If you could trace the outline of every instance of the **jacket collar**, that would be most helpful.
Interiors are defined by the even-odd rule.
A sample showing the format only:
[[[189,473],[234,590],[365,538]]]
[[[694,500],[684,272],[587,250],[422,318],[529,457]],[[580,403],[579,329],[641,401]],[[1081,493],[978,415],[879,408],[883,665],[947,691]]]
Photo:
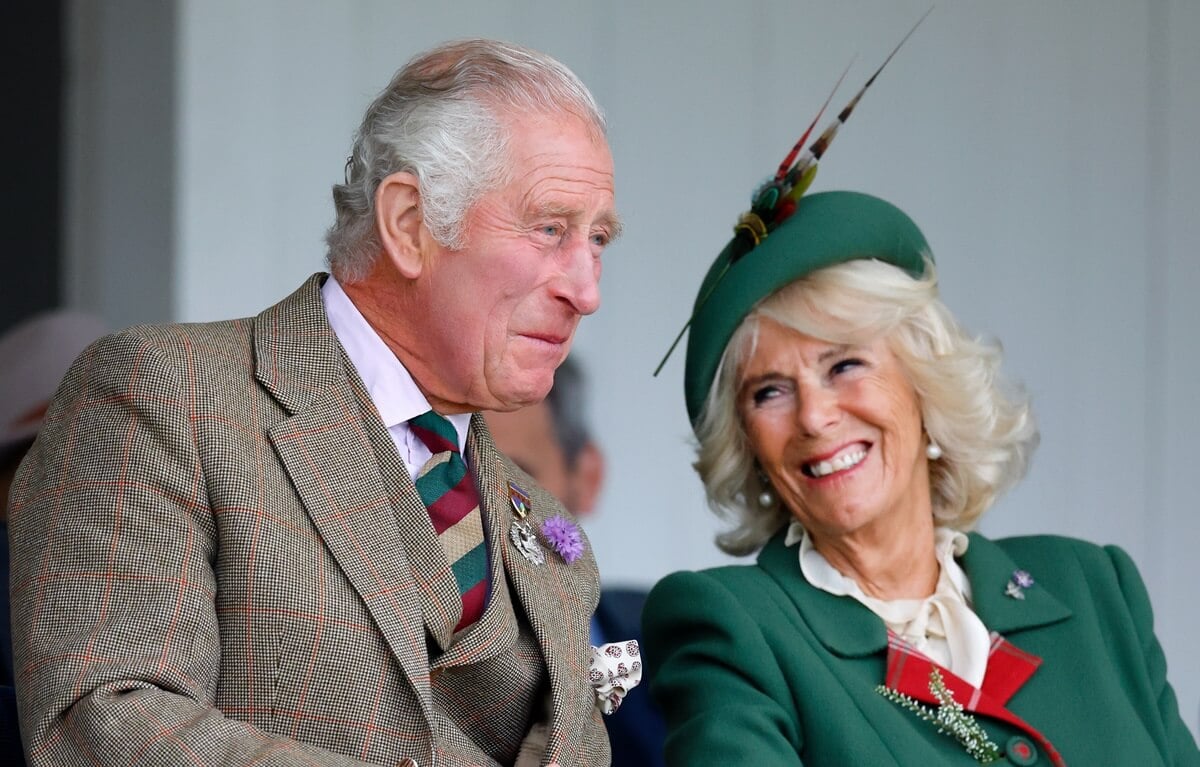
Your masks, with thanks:
[[[293,415],[317,404],[332,390],[345,385],[346,373],[341,346],[328,322],[320,292],[327,274],[319,273],[313,275],[299,288],[281,302],[261,312],[254,321],[255,377],[289,413]]]
[[[836,655],[844,657],[861,657],[884,651],[888,641],[886,626],[877,616],[860,603],[849,597],[836,596],[812,586],[803,576],[798,561],[798,547],[784,545],[786,527],[773,536],[758,556],[758,565],[768,573],[791,599],[808,625],[825,647]]]
[[[863,605],[849,597],[838,597],[813,587],[803,576],[799,568],[797,548],[784,546],[785,530],[779,530],[758,555],[758,564],[777,582],[789,597],[819,640],[830,652],[843,657],[861,657],[884,651],[888,644],[887,630],[882,621]],[[1053,584],[1037,583],[1026,591],[1024,601],[1005,596],[1006,584],[1019,565],[997,544],[974,532],[969,536],[970,544],[960,562],[971,583],[973,608],[988,629],[1006,636],[1064,620],[1071,616],[1070,610],[1050,592]]]
[[[1018,599],[1005,595],[1006,586],[1017,570],[1024,569],[1036,572],[1036,563],[1017,563],[996,543],[977,533],[970,533],[970,543],[960,562],[971,584],[973,609],[990,631],[1010,636],[1019,632],[1052,624],[1070,618],[1072,613],[1052,592],[1054,584],[1038,581],[1031,587],[1024,589],[1024,599]]]

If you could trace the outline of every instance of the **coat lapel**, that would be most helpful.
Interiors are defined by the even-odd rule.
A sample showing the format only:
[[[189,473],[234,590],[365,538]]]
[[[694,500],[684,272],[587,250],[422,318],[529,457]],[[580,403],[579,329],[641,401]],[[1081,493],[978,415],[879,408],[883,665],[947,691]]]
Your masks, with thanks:
[[[851,598],[837,596],[813,587],[803,576],[798,563],[798,546],[784,546],[785,533],[781,531],[773,537],[759,554],[758,563],[780,586],[792,601],[804,620],[822,644],[835,655],[846,658],[859,658],[881,653],[888,645],[887,631],[882,621],[867,608]]]
[[[570,744],[580,743],[590,708],[578,705],[580,700],[594,700],[594,692],[588,679],[590,652],[588,619],[596,604],[583,604],[579,597],[587,590],[581,579],[588,578],[594,590],[598,584],[598,573],[589,549],[583,557],[568,565],[554,551],[544,550],[545,564],[535,565],[520,554],[507,538],[513,517],[508,484],[514,481],[527,492],[532,488],[522,481],[511,477],[480,416],[473,417],[467,448],[478,458],[480,495],[490,519],[498,521],[500,538],[499,548],[507,578],[536,637],[549,677],[551,695],[550,708],[550,734],[544,761],[561,761]],[[536,530],[548,518],[562,511],[558,504],[533,500],[526,521]]]
[[[290,297],[259,315],[255,324],[256,378],[292,416],[269,430],[270,439],[307,512],[329,551],[365,604],[395,657],[415,688],[428,721],[432,716],[423,623],[411,618],[421,614],[421,601],[412,580],[397,521],[397,513],[380,470],[380,462],[366,459],[378,451],[364,426],[364,411],[374,413],[372,404],[362,401],[361,386],[352,386],[353,374],[326,318],[320,294],[323,275],[316,275]]]
[[[1042,746],[1053,764],[1062,764],[1059,754],[1044,736],[1005,707],[1014,694],[1033,676],[1041,660],[1008,642],[1001,634],[1013,634],[1057,623],[1071,617],[1071,611],[1039,583],[1025,590],[1023,600],[1005,596],[1006,583],[1019,566],[999,546],[982,536],[971,534],[968,549],[960,561],[971,583],[973,608],[993,634],[993,644],[982,689],[978,689],[939,666],[947,685],[967,710],[993,717],[1022,730]],[[928,686],[933,663],[890,635],[882,621],[867,608],[851,598],[835,596],[814,587],[805,580],[799,566],[797,548],[784,546],[785,533],[781,530],[760,552],[757,563],[782,587],[818,640],[832,653],[843,658],[860,658],[887,651],[886,685],[920,701],[937,703]]]
[[[1020,651],[997,634],[993,634],[993,644],[983,688],[976,688],[948,670],[936,664],[891,633],[889,638],[886,686],[918,701],[935,705],[940,704],[930,685],[934,669],[938,671],[946,687],[965,711],[984,715],[1004,722],[1022,731],[1038,743],[1053,765],[1064,767],[1061,755],[1044,735],[1004,706],[1013,693],[1032,676],[1042,661],[1039,657]]]
[[[1072,612],[1039,583],[1023,591],[1024,600],[1006,595],[1006,586],[1019,566],[995,543],[977,534],[971,534],[968,548],[960,561],[971,585],[972,608],[992,633],[992,647],[982,688],[976,688],[944,668],[937,666],[947,687],[968,712],[978,713],[1007,723],[1037,741],[1054,765],[1062,765],[1061,756],[1045,736],[1006,707],[1008,702],[1034,674],[1042,660],[1010,643],[1005,637],[1057,623],[1070,618]],[[935,664],[893,635],[889,640],[886,685],[919,701],[938,703],[928,685]]]
[[[994,542],[973,532],[969,537],[969,545],[960,562],[971,584],[972,607],[988,629],[1006,636],[1023,631],[1053,624],[1070,618],[1072,613],[1061,601],[1054,597],[1046,585],[1038,582],[1036,569],[1018,564]],[[1025,599],[1016,599],[1005,595],[1005,587],[1017,569],[1026,569],[1033,573],[1036,585],[1024,590]]]

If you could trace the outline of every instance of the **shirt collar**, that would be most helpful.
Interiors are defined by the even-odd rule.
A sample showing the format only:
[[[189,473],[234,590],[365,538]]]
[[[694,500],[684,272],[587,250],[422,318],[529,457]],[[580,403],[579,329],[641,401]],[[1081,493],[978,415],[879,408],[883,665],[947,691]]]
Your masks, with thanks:
[[[793,520],[788,526],[784,543],[790,547],[800,542],[798,554],[800,568],[805,578],[814,586],[837,596],[866,597],[854,580],[845,576],[835,568],[816,549],[801,522]],[[965,553],[969,545],[969,538],[963,532],[940,526],[935,529],[935,551],[942,570],[969,604],[971,597],[971,587],[966,575],[955,559]]]
[[[364,384],[384,424],[390,429],[432,409],[409,372],[365,319],[335,278],[331,274],[321,288],[325,309],[330,325]],[[456,428],[460,451],[465,450],[466,435],[469,427],[470,413],[445,416]]]

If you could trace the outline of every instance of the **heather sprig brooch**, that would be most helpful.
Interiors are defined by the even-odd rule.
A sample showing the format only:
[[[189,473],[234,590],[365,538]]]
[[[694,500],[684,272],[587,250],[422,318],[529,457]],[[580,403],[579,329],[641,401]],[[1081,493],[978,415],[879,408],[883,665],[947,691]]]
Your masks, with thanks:
[[[940,703],[936,709],[920,703],[911,697],[881,684],[875,690],[882,696],[908,710],[936,727],[938,732],[954,737],[975,760],[982,764],[990,764],[1001,760],[1001,751],[974,717],[964,711],[962,704],[957,701],[946,685],[939,670],[935,666],[930,673],[929,690]]]

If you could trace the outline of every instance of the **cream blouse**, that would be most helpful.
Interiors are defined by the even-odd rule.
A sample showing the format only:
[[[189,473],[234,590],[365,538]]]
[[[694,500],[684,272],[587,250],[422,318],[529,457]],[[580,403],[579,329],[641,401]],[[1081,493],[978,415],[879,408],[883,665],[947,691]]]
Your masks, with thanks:
[[[792,521],[784,541],[787,546],[800,543],[798,556],[801,572],[811,585],[834,595],[852,597],[864,605],[883,620],[889,629],[925,655],[976,687],[980,687],[984,678],[991,643],[988,630],[970,607],[971,593],[969,581],[955,559],[966,551],[970,541],[964,533],[942,527],[935,528],[935,547],[940,570],[935,593],[923,599],[882,600],[866,595],[852,578],[847,577],[830,564],[814,547],[810,537],[799,522]]]

